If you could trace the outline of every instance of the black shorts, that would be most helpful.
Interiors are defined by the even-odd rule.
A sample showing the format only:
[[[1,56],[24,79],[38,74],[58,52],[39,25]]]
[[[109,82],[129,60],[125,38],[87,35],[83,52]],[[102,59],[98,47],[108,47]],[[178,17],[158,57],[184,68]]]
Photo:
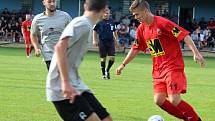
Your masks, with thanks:
[[[100,58],[103,58],[107,56],[115,56],[115,47],[114,42],[101,42],[100,40],[99,45],[99,50]]]
[[[49,70],[51,62],[52,61],[45,61],[47,69],[48,70]]]
[[[56,109],[61,117],[64,121],[85,121],[94,111],[98,116],[101,120],[102,120],[110,115],[109,114],[106,110],[100,103],[93,94],[88,92],[85,92],[81,94],[83,95],[77,96],[75,97],[75,101],[72,103],[69,102],[69,100],[55,101],[53,103]]]

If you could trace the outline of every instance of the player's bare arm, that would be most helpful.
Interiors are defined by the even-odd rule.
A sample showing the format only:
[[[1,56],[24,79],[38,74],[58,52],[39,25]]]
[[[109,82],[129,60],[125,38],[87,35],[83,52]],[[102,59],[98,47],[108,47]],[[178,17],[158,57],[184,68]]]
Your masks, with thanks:
[[[189,35],[187,35],[184,39],[185,42],[191,50],[192,50],[193,54],[194,61],[199,63],[201,67],[204,67],[205,65],[205,61],[203,57],[198,50],[195,45],[193,41]]]
[[[93,46],[96,47],[98,46],[97,36],[97,32],[93,30]]]
[[[120,64],[118,68],[116,70],[116,75],[120,75],[121,73],[121,72],[128,63],[134,59],[132,58],[135,58],[137,54],[138,54],[140,50],[131,48],[131,49],[124,60],[122,64]]]
[[[118,36],[117,31],[114,31],[113,33],[114,39],[115,47],[118,47],[117,40],[118,42]]]
[[[32,44],[34,47],[35,50],[35,54],[38,58],[41,54],[41,51],[40,46],[38,40],[38,36],[34,34],[32,34],[30,35]]]
[[[23,39],[26,40],[25,37],[25,31],[24,33],[25,29],[23,25],[21,28],[22,36],[23,34]]]
[[[68,68],[67,53],[68,43],[69,37],[66,37],[61,40],[56,44],[55,49],[57,61],[58,68],[60,73],[61,81],[61,86],[63,95],[66,99],[70,99],[72,103],[74,101],[74,97],[78,94],[74,87],[70,84],[69,77]]]

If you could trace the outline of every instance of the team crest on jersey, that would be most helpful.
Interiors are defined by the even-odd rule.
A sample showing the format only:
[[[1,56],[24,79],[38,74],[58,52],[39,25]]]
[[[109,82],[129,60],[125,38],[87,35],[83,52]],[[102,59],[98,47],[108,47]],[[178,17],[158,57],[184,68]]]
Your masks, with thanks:
[[[172,32],[175,37],[178,37],[181,32],[179,28],[175,27],[174,27],[172,31]]]
[[[139,46],[139,40],[135,39],[133,43],[134,46]]]
[[[159,39],[153,39],[149,40],[146,42],[149,48],[150,53],[152,57],[156,57],[164,55],[165,53]]]

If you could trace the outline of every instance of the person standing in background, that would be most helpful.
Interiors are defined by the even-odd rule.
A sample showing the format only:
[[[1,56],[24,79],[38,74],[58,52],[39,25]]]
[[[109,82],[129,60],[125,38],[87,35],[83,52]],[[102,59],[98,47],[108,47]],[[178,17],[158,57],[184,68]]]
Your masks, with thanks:
[[[23,23],[22,21],[22,26],[21,30],[23,37],[23,38],[25,42],[25,50],[27,58],[29,58],[32,50],[33,48],[33,46],[31,44],[30,31],[32,22],[31,17],[31,15],[30,14],[26,14],[26,19]]]
[[[93,45],[94,47],[98,46],[99,48],[100,62],[102,74],[102,79],[110,79],[110,70],[113,64],[114,64],[115,58],[115,48],[117,45],[118,36],[117,33],[116,28],[112,20],[112,19],[108,18],[110,17],[110,10],[103,15],[103,19],[98,23],[96,25],[93,30]],[[107,55],[109,58],[108,65],[106,69],[106,61]],[[97,34],[99,37],[99,42],[97,39]]]
[[[32,22],[31,31],[31,40],[35,50],[35,54],[36,56],[40,56],[40,54],[42,54],[48,70],[49,70],[50,65],[51,61],[54,51],[54,47],[58,41],[65,27],[69,24],[72,19],[69,14],[63,11],[57,10],[56,9],[56,0],[42,0],[43,4],[45,7],[45,11],[35,16]],[[41,40],[41,46],[40,48],[39,41],[37,40]],[[41,37],[40,39],[37,37]]]

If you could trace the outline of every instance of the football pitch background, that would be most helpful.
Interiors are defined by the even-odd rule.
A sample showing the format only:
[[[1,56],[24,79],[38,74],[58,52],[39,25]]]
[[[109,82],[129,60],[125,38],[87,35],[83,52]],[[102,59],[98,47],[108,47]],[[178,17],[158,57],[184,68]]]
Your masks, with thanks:
[[[153,94],[151,72],[151,58],[149,55],[139,54],[132,62],[127,65],[121,76],[116,76],[114,73],[115,70],[127,54],[116,54],[116,62],[112,68],[111,73],[111,80],[101,80],[100,66],[98,53],[94,52],[88,52],[85,57],[80,69],[80,75],[82,79],[93,91],[95,95],[111,114],[113,118],[113,121],[147,121],[148,117],[157,114],[162,116],[167,121],[181,121],[169,115],[158,107],[153,102]],[[37,58],[33,56],[28,60],[25,56],[24,49],[16,48],[6,48],[0,47],[0,121],[61,121],[52,104],[52,103],[46,101],[45,92],[45,83],[47,72],[45,64],[42,62],[42,58]],[[199,65],[192,61],[192,57],[184,57],[185,61],[185,70],[188,81],[188,89],[186,94],[181,97],[190,103],[200,115],[203,121],[215,121],[215,58],[206,58],[207,64],[205,68],[200,68]]]

